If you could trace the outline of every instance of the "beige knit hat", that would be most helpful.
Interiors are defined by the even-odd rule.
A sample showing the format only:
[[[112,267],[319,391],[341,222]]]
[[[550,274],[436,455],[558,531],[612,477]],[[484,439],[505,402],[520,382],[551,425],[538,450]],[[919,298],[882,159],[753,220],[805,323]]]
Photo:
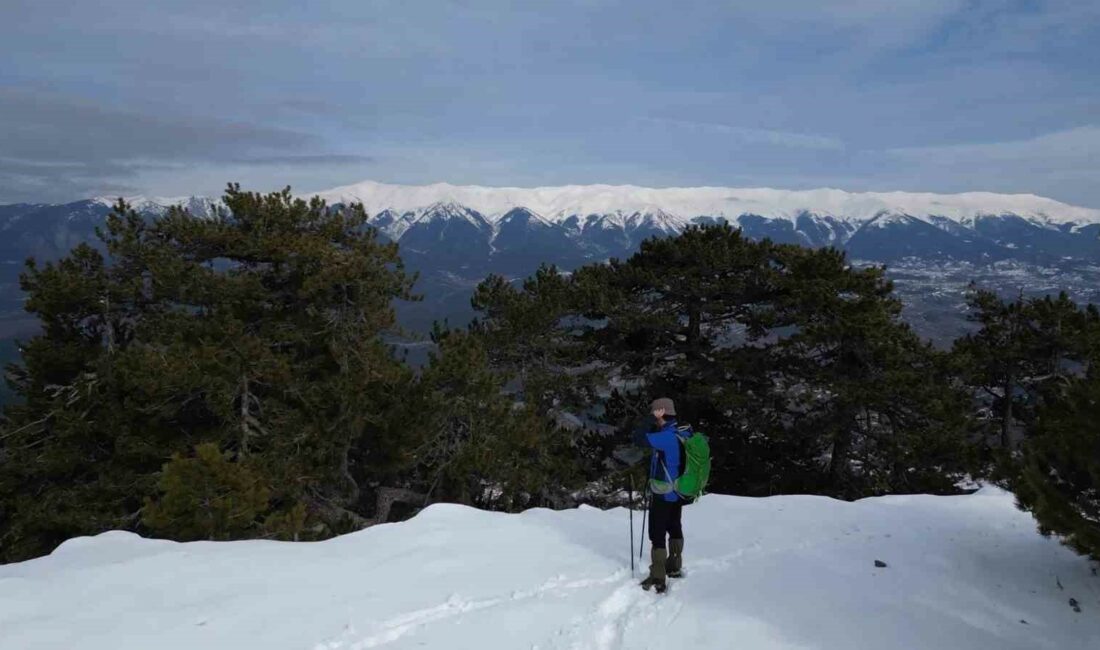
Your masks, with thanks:
[[[651,412],[659,409],[663,409],[667,415],[676,416],[676,412],[674,403],[672,399],[664,397],[654,400],[649,407]]]

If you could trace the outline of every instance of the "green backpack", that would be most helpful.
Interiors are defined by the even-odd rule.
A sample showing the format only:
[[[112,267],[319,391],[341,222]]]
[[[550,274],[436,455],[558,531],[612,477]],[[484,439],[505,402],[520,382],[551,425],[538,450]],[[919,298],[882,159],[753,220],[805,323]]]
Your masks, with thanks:
[[[675,490],[686,503],[693,503],[704,494],[709,477],[711,466],[711,456],[708,438],[702,433],[680,430],[677,434],[685,460],[683,473],[674,483]]]
[[[675,491],[686,505],[693,503],[703,495],[708,481],[711,467],[711,458],[708,438],[702,432],[694,432],[687,426],[677,429],[676,436],[680,443],[682,472],[678,479],[672,480],[667,468],[662,465],[667,481],[654,478],[650,482],[650,487],[653,493],[662,495]]]

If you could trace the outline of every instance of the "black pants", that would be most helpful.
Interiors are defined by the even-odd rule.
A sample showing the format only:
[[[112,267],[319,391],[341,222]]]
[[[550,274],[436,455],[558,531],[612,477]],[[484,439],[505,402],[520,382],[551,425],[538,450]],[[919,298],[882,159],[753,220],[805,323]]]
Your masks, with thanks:
[[[683,539],[681,516],[683,504],[680,500],[673,502],[666,501],[662,495],[650,494],[651,503],[649,513],[649,518],[648,532],[651,543],[654,548],[666,548],[666,534],[669,539]]]

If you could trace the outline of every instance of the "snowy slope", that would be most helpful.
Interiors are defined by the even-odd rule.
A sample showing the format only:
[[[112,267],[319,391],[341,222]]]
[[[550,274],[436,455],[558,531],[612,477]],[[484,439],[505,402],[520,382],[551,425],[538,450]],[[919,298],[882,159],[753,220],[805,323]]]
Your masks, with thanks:
[[[216,208],[225,206],[220,198],[212,198],[197,196],[175,197],[148,197],[141,195],[134,196],[123,197],[130,207],[139,213],[160,216],[164,215],[170,206],[182,206],[196,216],[203,217],[211,216]],[[99,196],[88,201],[93,205],[112,209],[120,197]]]
[[[361,202],[372,216],[389,210],[399,216],[430,213],[440,206],[469,208],[494,223],[515,208],[526,208],[549,222],[561,222],[572,216],[613,215],[625,220],[633,215],[655,215],[670,227],[681,227],[699,216],[735,218],[748,214],[793,221],[806,214],[858,224],[868,223],[881,215],[907,215],[933,223],[935,217],[969,225],[982,216],[1016,215],[1034,223],[1077,226],[1100,223],[1100,210],[1076,206],[1031,194],[1002,194],[987,192],[948,194],[897,192],[849,192],[837,189],[787,190],[764,188],[695,187],[691,188],[650,188],[628,185],[575,185],[533,188],[461,186],[445,183],[417,186],[366,181],[315,193],[331,203]],[[132,196],[126,200],[140,210],[158,212],[170,205],[208,206],[221,201],[203,197],[160,197]],[[118,197],[97,197],[91,201],[110,208]]]
[[[1032,518],[1016,510],[1008,494],[989,488],[968,497],[891,497],[846,503],[819,497],[793,496],[757,499],[711,496],[685,511],[687,576],[662,597],[639,590],[627,567],[628,518],[625,510],[530,511],[517,516],[487,513],[456,506],[434,505],[409,522],[378,527],[322,543],[237,542],[176,544],[117,533],[72,540],[44,559],[0,567],[0,648],[7,650],[78,648],[89,650],[265,649],[358,650],[369,648],[526,649],[706,648],[746,650],[816,648],[885,650],[950,649],[1100,649],[1100,579],[1092,575],[1087,562],[1035,532]],[[1083,612],[1074,613],[1067,602],[1073,596]],[[887,561],[889,568],[875,569],[874,559]]]
[[[457,186],[444,183],[422,186],[393,185],[368,181],[320,192],[329,203],[360,201],[371,215],[390,209],[398,213],[412,212],[437,203],[457,203],[480,213],[492,222],[516,207],[525,207],[550,220],[561,221],[574,215],[637,214],[661,213],[677,220],[682,225],[699,216],[722,217],[733,220],[745,213],[793,221],[805,213],[863,224],[882,214],[906,214],[925,221],[941,216],[959,223],[971,224],[979,216],[1013,214],[1032,222],[1051,225],[1100,223],[1100,210],[1072,206],[1050,199],[1028,194],[1009,195],[984,192],[953,194],[891,192],[885,193],[856,193],[833,189],[795,191],[764,188],[735,188],[709,187],[657,189],[633,186],[587,185],[528,188]]]

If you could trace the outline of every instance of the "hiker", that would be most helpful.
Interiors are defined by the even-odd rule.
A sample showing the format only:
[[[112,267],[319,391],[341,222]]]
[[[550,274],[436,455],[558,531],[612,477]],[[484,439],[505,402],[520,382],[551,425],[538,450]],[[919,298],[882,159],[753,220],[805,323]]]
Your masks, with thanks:
[[[667,586],[666,577],[682,577],[682,554],[684,542],[681,518],[684,503],[674,488],[674,483],[683,471],[683,451],[677,434],[678,430],[675,405],[672,399],[663,397],[653,401],[650,406],[650,414],[644,418],[643,424],[635,432],[634,441],[637,446],[653,448],[649,477],[650,504],[648,533],[651,544],[651,562],[649,576],[640,584],[645,590],[655,588],[658,593],[665,593]]]

